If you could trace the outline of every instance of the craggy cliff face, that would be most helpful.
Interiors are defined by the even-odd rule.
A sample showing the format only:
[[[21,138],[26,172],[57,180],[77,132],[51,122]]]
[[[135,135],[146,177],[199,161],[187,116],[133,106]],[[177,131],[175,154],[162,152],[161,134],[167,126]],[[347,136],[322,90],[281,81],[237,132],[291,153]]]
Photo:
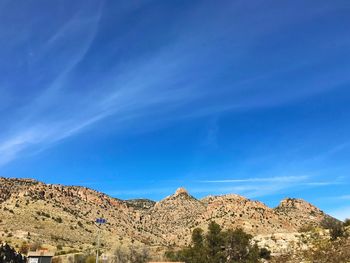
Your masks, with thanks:
[[[79,187],[56,185],[49,185],[30,179],[12,179],[0,178],[0,236],[13,240],[39,241],[49,244],[61,244],[77,247],[83,247],[92,244],[95,239],[96,226],[94,222],[97,217],[105,217],[108,223],[102,226],[102,240],[108,246],[115,242],[141,242],[148,245],[166,246],[171,245],[179,246],[189,244],[192,229],[196,227],[205,228],[212,219],[226,228],[232,228],[241,227],[251,234],[291,233],[297,231],[301,226],[311,224],[317,225],[326,215],[316,207],[302,200],[296,199],[284,199],[277,208],[273,209],[257,201],[253,201],[238,195],[209,196],[201,200],[194,198],[184,188],[179,188],[174,195],[169,196],[158,202],[145,199],[129,200],[125,201],[113,198],[99,192],[83,187]]]

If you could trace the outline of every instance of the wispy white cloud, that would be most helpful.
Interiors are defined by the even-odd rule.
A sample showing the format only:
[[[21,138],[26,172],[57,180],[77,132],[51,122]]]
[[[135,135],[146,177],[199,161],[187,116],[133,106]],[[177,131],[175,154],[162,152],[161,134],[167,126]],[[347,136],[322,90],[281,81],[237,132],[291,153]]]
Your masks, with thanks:
[[[244,35],[239,29],[226,27],[226,19],[233,19],[228,9],[221,8],[217,14],[217,19],[211,14],[212,28],[223,28],[223,30],[213,30],[209,36],[198,23],[198,19],[192,15],[186,16],[174,30],[173,39],[158,49],[141,54],[137,57],[110,63],[110,54],[99,50],[99,56],[93,56],[95,66],[86,71],[81,67],[93,45],[100,30],[102,11],[101,5],[95,6],[92,1],[64,24],[60,26],[42,43],[37,47],[30,62],[39,69],[36,77],[41,85],[38,93],[25,106],[21,107],[20,117],[13,120],[6,132],[0,132],[0,165],[3,165],[29,152],[37,152],[89,128],[108,118],[112,119],[115,129],[122,129],[130,123],[140,123],[139,127],[148,125],[141,121],[148,116],[147,123],[162,124],[168,121],[209,115],[226,111],[241,110],[278,105],[334,87],[348,80],[348,78],[323,76],[327,81],[320,81],[318,76],[316,81],[326,84],[314,85],[316,79],[312,78],[299,85],[301,87],[318,87],[317,89],[301,88],[297,90],[293,87],[287,91],[279,88],[266,89],[269,96],[260,96],[262,87],[256,84],[256,80],[267,79],[282,73],[273,69],[268,72],[257,72],[258,78],[238,79],[220,88],[207,86],[216,85],[215,77],[228,68],[222,68],[226,59],[240,63],[261,38],[272,32],[284,29],[271,21],[262,24],[257,22],[258,27],[251,31],[248,38],[236,43],[237,46],[245,46],[229,54],[222,51],[220,63],[214,64],[210,59],[213,55],[213,50],[220,50],[217,42],[228,36],[237,34]],[[246,179],[240,182],[292,182],[293,178],[281,178],[269,179]],[[30,40],[22,35],[30,36],[32,32],[25,32],[10,41],[23,43]],[[208,134],[208,142],[215,144],[216,129],[214,125]],[[120,39],[113,39],[108,47],[118,49]],[[205,8],[192,11],[194,15],[203,16],[203,12],[212,11]],[[296,71],[306,65],[286,69],[283,74]],[[284,27],[289,23],[293,23],[293,19],[282,19]],[[44,82],[39,81],[43,76],[50,75],[50,79]],[[131,40],[127,38],[128,32],[120,37],[126,42]],[[106,70],[103,65],[106,61],[112,65]],[[212,100],[213,97],[226,98],[225,103],[221,100]],[[251,21],[248,16],[243,22],[249,25]],[[197,31],[196,38],[188,37]],[[338,76],[343,72],[335,71],[334,75]],[[247,96],[247,90],[253,91]]]
[[[237,193],[252,198],[267,196],[282,193],[292,193],[293,189],[321,187],[337,184],[341,184],[342,182],[341,178],[335,178],[331,182],[314,176],[308,175],[300,175],[298,176],[281,176],[240,178],[212,180],[203,180],[197,181],[197,184],[201,184],[201,186],[194,187],[193,191],[197,193],[211,193],[215,194],[226,193]]]
[[[315,181],[317,182],[308,182],[304,183],[304,185],[311,186],[323,186],[338,185],[344,183],[340,181],[317,181],[319,182]]]
[[[254,182],[287,182],[304,181],[310,177],[306,175],[302,175],[304,176],[286,176],[266,177],[256,177],[252,178],[234,179],[212,180],[206,180],[200,181],[198,182],[207,183],[235,183]]]
[[[321,162],[343,151],[348,150],[350,149],[350,142],[348,141],[346,141],[329,147],[329,149],[314,156],[308,160],[306,161],[314,161]]]

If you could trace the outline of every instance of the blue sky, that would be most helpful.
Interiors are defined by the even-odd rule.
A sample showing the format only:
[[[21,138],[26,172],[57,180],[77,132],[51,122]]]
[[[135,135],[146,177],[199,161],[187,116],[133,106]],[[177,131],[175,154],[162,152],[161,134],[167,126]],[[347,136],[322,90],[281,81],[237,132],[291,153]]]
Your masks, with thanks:
[[[237,193],[273,206],[286,196],[306,199],[339,218],[350,217],[350,89],[350,62],[349,1],[270,1],[212,1],[164,0],[92,1],[21,1],[5,0],[0,2],[0,175],[7,177],[30,177],[49,183],[84,185],[123,199],[142,197],[158,200],[174,192],[177,187],[184,186],[197,198],[212,194]]]

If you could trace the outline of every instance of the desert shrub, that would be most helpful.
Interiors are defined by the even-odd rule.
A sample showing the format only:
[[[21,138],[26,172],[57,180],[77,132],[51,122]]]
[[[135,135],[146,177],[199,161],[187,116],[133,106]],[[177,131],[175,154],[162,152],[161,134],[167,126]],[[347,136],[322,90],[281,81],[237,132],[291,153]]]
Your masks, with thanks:
[[[51,263],[62,263],[62,258],[60,257],[53,257]]]
[[[271,259],[271,251],[269,251],[269,250],[265,248],[261,248],[260,251],[260,258],[266,259],[267,260]]]
[[[37,213],[36,211],[37,215],[42,216],[48,218],[50,218],[50,214],[46,213],[42,211],[37,211]]]
[[[86,257],[85,262],[86,263],[95,263],[96,261],[96,257],[92,255],[90,255]]]
[[[330,217],[327,217],[322,220],[321,225],[323,228],[328,229],[332,240],[336,240],[338,237],[342,237],[345,235],[345,231],[342,222]]]
[[[89,256],[90,255],[80,253],[79,254],[75,254],[72,258],[72,261],[75,263],[85,263],[86,261]]]
[[[42,246],[43,245],[39,242],[34,242],[33,244],[32,242],[29,246],[29,250],[31,251],[35,251],[39,250]]]
[[[71,250],[66,250],[56,251],[55,255],[57,256],[69,254],[79,253],[81,251],[74,249],[69,249]]]
[[[309,224],[301,226],[298,230],[298,232],[302,233],[309,232],[313,231],[315,228],[312,224]]]
[[[337,225],[338,220],[335,219],[330,217],[325,217],[320,223],[321,227],[325,229],[331,229],[336,223]]]
[[[63,221],[61,217],[57,217],[57,218],[52,217],[52,219],[58,223],[62,223]]]
[[[149,250],[145,247],[140,247],[132,246],[129,248],[130,254],[130,262],[137,263],[141,263],[148,262],[148,261],[150,258]]]
[[[20,253],[23,254],[27,254],[29,250],[29,245],[25,242],[23,242],[20,247],[19,250]]]
[[[344,220],[344,224],[342,225],[346,226],[350,226],[350,219],[348,218]]]
[[[57,250],[62,250],[63,248],[64,247],[60,244],[59,243],[56,247]]]
[[[130,245],[125,247],[119,246],[114,250],[113,255],[113,262],[116,263],[122,263],[126,262],[135,263],[147,263],[150,258],[149,254],[149,250],[145,247],[139,247],[134,245]]]
[[[324,263],[336,263],[349,262],[350,256],[350,240],[346,238],[341,238],[334,241],[320,242],[316,244],[315,248],[306,252],[304,258],[311,262]]]

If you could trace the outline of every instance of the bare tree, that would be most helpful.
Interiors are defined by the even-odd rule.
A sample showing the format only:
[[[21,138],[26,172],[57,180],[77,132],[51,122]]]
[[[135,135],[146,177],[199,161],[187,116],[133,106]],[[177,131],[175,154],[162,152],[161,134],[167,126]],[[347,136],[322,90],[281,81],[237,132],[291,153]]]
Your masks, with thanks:
[[[149,259],[149,250],[145,247],[144,247],[132,245],[128,246],[119,246],[114,250],[112,262],[115,263],[144,263],[148,261]]]

